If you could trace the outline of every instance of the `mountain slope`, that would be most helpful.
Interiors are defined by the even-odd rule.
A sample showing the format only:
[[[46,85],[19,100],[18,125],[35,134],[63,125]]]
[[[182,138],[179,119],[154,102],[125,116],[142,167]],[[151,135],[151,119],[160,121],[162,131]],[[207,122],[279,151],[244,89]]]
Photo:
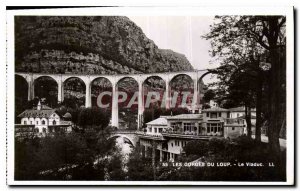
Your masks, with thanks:
[[[29,16],[15,16],[15,45],[16,71],[23,72],[71,73],[100,74],[145,73],[175,71],[194,69],[184,55],[168,50],[162,50],[158,48],[152,40],[148,39],[140,28],[126,17],[112,16],[91,16],[87,17],[53,16],[43,16],[39,17]]]

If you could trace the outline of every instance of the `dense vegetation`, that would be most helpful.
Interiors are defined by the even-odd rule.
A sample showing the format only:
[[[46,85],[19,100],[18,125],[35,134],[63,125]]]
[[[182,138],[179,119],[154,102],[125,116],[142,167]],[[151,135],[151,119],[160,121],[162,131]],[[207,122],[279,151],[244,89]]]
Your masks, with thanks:
[[[141,150],[141,148],[137,147],[130,156],[128,167],[128,180],[141,180],[178,181],[285,181],[286,177],[285,166],[285,159],[286,151],[283,149],[280,154],[281,160],[278,160],[277,156],[270,155],[270,148],[266,146],[266,143],[257,143],[255,140],[249,139],[245,135],[234,140],[223,139],[217,138],[213,138],[208,141],[201,141],[197,140],[191,141],[184,147],[185,155],[182,155],[177,162],[177,167],[173,165],[176,163],[166,163],[169,165],[164,165],[158,161],[158,159],[153,160],[151,156],[146,157]],[[203,166],[189,166],[190,162],[206,164]],[[262,163],[263,166],[246,166],[250,163]],[[217,166],[221,163],[229,163],[231,164],[228,166]],[[269,166],[269,162],[275,165],[273,166]],[[206,165],[211,163],[211,166]]]
[[[119,172],[122,165],[122,158],[116,145],[114,139],[109,139],[111,129],[97,126],[92,128],[78,129],[68,134],[64,134],[58,133],[54,136],[48,136],[40,138],[16,139],[15,144],[15,179],[18,180],[104,180],[112,173],[115,178],[117,173],[115,171]]]
[[[272,153],[280,155],[280,147],[279,140],[281,129],[285,132],[286,126],[286,29],[286,16],[216,16],[214,24],[210,27],[210,32],[203,37],[210,41],[212,46],[211,52],[214,60],[221,64],[217,71],[219,82],[216,83],[217,89],[217,96],[220,102],[228,106],[237,105],[241,105],[245,106],[245,117],[248,129],[247,135],[251,138],[251,108],[256,107],[256,123],[255,138],[259,143],[261,140],[261,126],[266,125],[268,130],[269,145],[272,149]]]

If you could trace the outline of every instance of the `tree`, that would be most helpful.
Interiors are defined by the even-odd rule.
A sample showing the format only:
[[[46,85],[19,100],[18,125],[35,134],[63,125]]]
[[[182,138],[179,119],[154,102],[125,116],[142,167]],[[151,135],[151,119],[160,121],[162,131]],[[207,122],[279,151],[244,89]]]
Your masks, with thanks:
[[[215,95],[215,94],[214,90],[210,89],[209,89],[204,93],[204,97],[203,98],[205,102],[209,102],[209,101],[214,99]]]
[[[83,165],[87,163],[91,163],[93,159],[92,153],[88,151],[86,142],[80,135],[75,133],[70,133],[72,134],[62,135],[58,134],[54,136],[49,136],[42,138],[27,139],[22,141],[16,140],[16,148],[15,152],[16,164],[16,178],[20,180],[35,180],[45,178],[41,174],[41,172],[48,171],[52,171],[53,174],[60,169],[67,168],[72,165]]]
[[[108,110],[99,108],[97,107],[94,107],[90,108],[86,108],[81,110],[78,117],[78,125],[84,129],[89,128],[96,129],[94,130],[100,131],[98,130],[103,130],[108,126],[110,118],[110,113]]]
[[[285,26],[286,18],[283,16],[216,16],[216,22],[211,28],[210,33],[204,36],[207,39],[211,39],[212,49],[212,55],[218,58],[222,66],[226,66],[228,68],[233,66],[239,69],[239,63],[246,63],[245,60],[250,59],[264,63],[269,62],[271,67],[270,71],[270,77],[267,82],[269,90],[269,110],[270,114],[269,119],[269,140],[270,146],[275,154],[280,153],[279,138],[279,134],[281,127],[285,125],[285,72]],[[263,54],[268,55],[265,60],[259,60]],[[257,107],[260,98],[259,91],[257,91]],[[223,84],[223,89],[226,93],[226,84]],[[256,65],[256,62],[248,62],[252,65]],[[231,75],[227,75],[225,78],[230,78]],[[232,72],[228,70],[228,74],[232,74]],[[259,80],[257,80],[257,84],[260,84]]]
[[[246,69],[241,71],[235,71],[237,72],[233,75],[232,75],[228,85],[228,92],[227,99],[229,99],[233,100],[239,104],[241,104],[245,106],[245,117],[247,125],[247,134],[250,138],[252,134],[251,127],[251,107],[253,107],[254,99],[253,85],[250,83],[249,85],[249,82],[253,81],[253,79],[250,72],[246,70],[248,68],[244,68]]]
[[[37,139],[29,139],[21,141],[22,140],[15,139],[15,177],[13,177],[17,180],[33,180],[38,178],[38,173],[40,169],[39,163],[41,162],[37,160],[38,155],[37,150],[38,152],[39,140]]]
[[[153,175],[152,162],[151,158],[147,158],[142,156],[142,152],[141,149],[143,149],[139,146],[137,146],[132,152],[129,156],[129,160],[127,164],[128,168],[128,180],[140,180],[144,181],[148,180],[152,180],[154,179]]]
[[[202,156],[206,155],[208,151],[208,143],[204,141],[194,140],[193,141],[189,141],[184,148],[184,150],[187,156],[191,155],[195,155]]]
[[[122,155],[119,150],[113,154],[110,161],[109,162],[107,166],[107,169],[109,173],[110,180],[118,181],[125,180],[126,176],[124,170],[123,161],[121,160],[124,160]]]

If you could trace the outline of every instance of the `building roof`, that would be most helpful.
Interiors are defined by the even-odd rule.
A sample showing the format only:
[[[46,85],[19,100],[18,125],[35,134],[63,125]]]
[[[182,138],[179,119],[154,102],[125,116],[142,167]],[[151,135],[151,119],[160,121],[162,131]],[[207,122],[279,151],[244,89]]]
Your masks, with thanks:
[[[160,117],[156,119],[145,124],[150,125],[167,125],[167,119],[164,117]]]
[[[181,114],[179,115],[171,116],[167,116],[166,119],[200,119],[202,118],[202,114]]]
[[[50,127],[56,127],[67,126],[71,126],[72,124],[72,122],[70,121],[60,121],[60,124],[50,125],[47,126]]]
[[[60,121],[60,125],[70,125],[71,123],[71,121],[66,121],[62,120],[64,121]]]
[[[214,107],[210,108],[202,110],[202,112],[210,112],[214,111],[218,112],[223,111],[228,111],[230,110],[218,107]]]
[[[228,110],[232,112],[244,112],[245,111],[245,107],[241,106],[242,107],[229,108]],[[256,108],[251,108],[251,111],[256,111]]]
[[[31,118],[29,117],[36,118],[49,118],[54,112],[55,114],[55,109],[47,110],[49,109],[43,110],[45,109],[39,110],[32,109],[28,109],[26,110],[20,114],[19,113],[18,117],[23,118]]]

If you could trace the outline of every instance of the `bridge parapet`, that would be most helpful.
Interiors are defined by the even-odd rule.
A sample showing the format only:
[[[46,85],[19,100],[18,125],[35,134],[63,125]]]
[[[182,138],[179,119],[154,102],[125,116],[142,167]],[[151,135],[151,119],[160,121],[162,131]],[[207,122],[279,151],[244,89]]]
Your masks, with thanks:
[[[159,140],[161,141],[166,140],[162,135],[158,135],[148,134],[144,132],[140,131],[138,131],[136,132],[137,136],[139,136],[141,138],[155,140]]]
[[[170,80],[176,76],[184,74],[189,76],[193,79],[196,77],[201,78],[202,75],[209,71],[210,70],[188,70],[190,71],[185,71],[165,72],[150,73],[134,74],[116,74],[112,75],[104,74],[71,74],[67,73],[65,74],[45,73],[36,73],[18,72],[14,73],[28,79],[27,77],[32,76],[34,80],[35,79],[36,79],[43,76],[47,76],[51,77],[57,81],[60,79],[63,81],[69,78],[76,77],[81,79],[84,81],[92,81],[97,78],[104,78],[108,79],[112,83],[117,82],[123,78],[130,77],[136,80],[137,81],[143,81],[150,77],[156,76],[160,77],[165,80],[165,79],[169,78]]]
[[[134,134],[138,131],[134,130],[115,130],[117,131],[112,131],[111,134]]]

